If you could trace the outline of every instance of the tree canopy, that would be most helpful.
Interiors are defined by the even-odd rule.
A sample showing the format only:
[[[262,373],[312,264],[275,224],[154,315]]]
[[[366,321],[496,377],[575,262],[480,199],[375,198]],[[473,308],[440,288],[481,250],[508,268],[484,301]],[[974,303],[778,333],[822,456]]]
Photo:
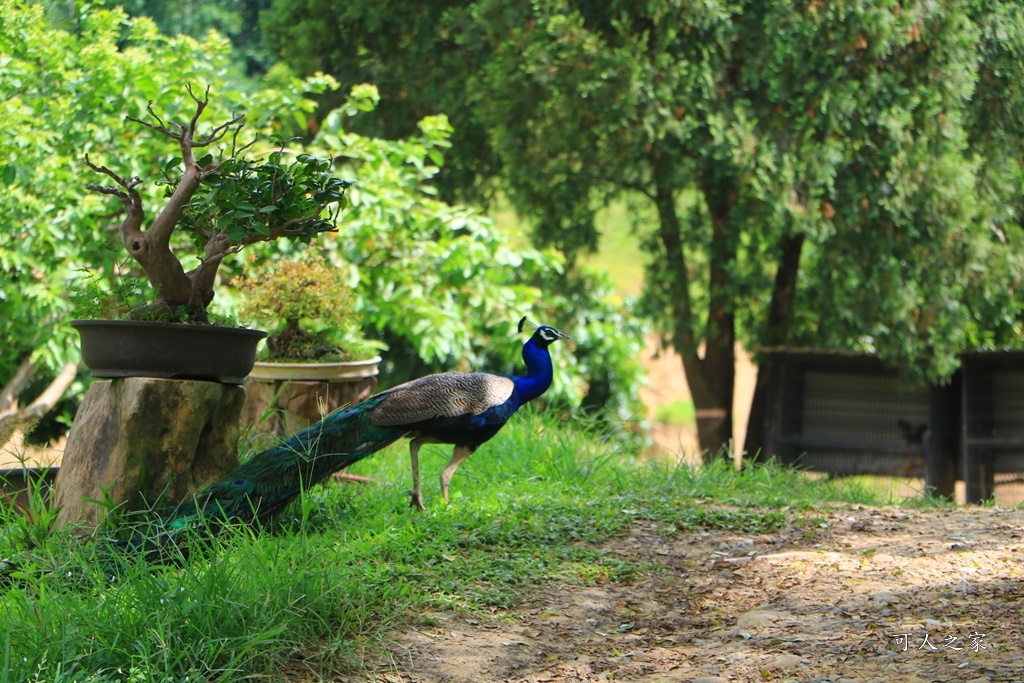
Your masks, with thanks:
[[[123,213],[115,201],[85,187],[99,178],[84,162],[87,153],[94,162],[113,160],[122,179],[139,176],[144,207],[163,206],[167,170],[180,164],[181,145],[145,130],[125,117],[145,119],[150,106],[166,121],[188,121],[196,112],[185,86],[211,93],[205,112],[211,121],[225,122],[244,111],[248,129],[261,136],[253,152],[279,150],[270,137],[291,138],[281,160],[331,159],[316,167],[357,183],[330,239],[315,239],[332,259],[351,261],[361,326],[382,335],[392,348],[387,355],[392,382],[427,368],[449,368],[461,360],[474,368],[490,362],[511,370],[519,362],[509,338],[520,315],[575,320],[580,349],[565,361],[567,369],[553,393],[554,398],[613,408],[625,417],[635,410],[640,332],[636,323],[623,319],[606,280],[589,276],[575,280],[576,286],[549,298],[540,294],[562,280],[562,257],[552,250],[514,249],[479,211],[438,200],[432,180],[445,160],[451,129],[443,115],[423,119],[412,135],[393,141],[353,133],[348,124],[370,114],[380,99],[371,85],[335,98],[343,104],[320,125],[312,116],[316,104],[308,96],[338,88],[336,80],[316,73],[302,80],[278,73],[243,88],[232,67],[229,42],[212,32],[199,41],[186,35],[163,36],[148,17],[129,19],[123,11],[78,4],[67,30],[55,28],[39,6],[0,0],[0,106],[9,132],[0,138],[0,208],[9,221],[0,234],[0,270],[6,283],[0,295],[0,419],[20,390],[31,396],[42,388],[25,386],[32,373],[44,387],[65,368],[74,379],[78,344],[67,322],[72,313],[68,295],[86,267],[104,282],[135,274],[126,253],[114,250]],[[175,239],[186,269],[197,266],[205,248],[181,234]],[[284,256],[301,245],[246,246],[255,260]],[[219,284],[221,301],[229,313],[237,295]],[[245,265],[237,257],[222,267],[227,280]]]
[[[292,67],[374,79],[397,110],[379,118],[380,129],[396,135],[412,116],[434,110],[448,113],[456,130],[445,188],[469,195],[497,182],[520,211],[534,219],[538,240],[578,255],[596,246],[595,210],[611,198],[629,198],[636,207],[635,230],[650,252],[645,303],[655,322],[680,353],[697,410],[701,446],[713,450],[731,437],[734,347],[738,337],[754,348],[785,344],[872,351],[913,379],[943,381],[956,366],[958,351],[1019,343],[1021,328],[1021,116],[1024,111],[1019,64],[1024,63],[1024,8],[1010,0],[956,0],[902,3],[585,1],[440,3],[278,0],[262,20],[267,39]]]

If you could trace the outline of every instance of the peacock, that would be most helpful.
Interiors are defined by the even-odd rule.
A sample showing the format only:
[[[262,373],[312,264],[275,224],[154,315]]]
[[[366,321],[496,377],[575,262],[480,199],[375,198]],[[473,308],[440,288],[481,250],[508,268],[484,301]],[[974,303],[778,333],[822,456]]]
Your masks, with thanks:
[[[444,501],[449,502],[449,486],[456,469],[481,445],[494,437],[520,407],[543,394],[552,384],[553,370],[549,347],[554,341],[571,338],[549,326],[532,326],[536,329],[521,350],[527,373],[518,377],[486,372],[448,372],[429,375],[388,389],[356,404],[333,413],[285,441],[258,454],[216,482],[198,492],[194,498],[178,507],[169,520],[172,528],[189,525],[199,518],[217,524],[227,521],[253,522],[267,520],[279,512],[304,490],[325,480],[328,476],[376,452],[401,438],[409,438],[413,487],[409,507],[425,510],[419,475],[419,448],[428,443],[454,445],[453,455],[439,477]],[[526,317],[519,320],[518,331],[523,332]]]

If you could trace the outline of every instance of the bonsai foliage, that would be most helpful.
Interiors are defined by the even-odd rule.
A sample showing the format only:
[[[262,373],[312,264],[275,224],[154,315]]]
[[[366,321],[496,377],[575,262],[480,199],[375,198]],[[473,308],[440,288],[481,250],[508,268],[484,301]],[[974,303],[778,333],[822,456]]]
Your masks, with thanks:
[[[209,102],[209,87],[200,99],[189,86],[188,93],[196,107],[188,123],[165,122],[149,105],[150,122],[129,116],[125,118],[177,142],[181,156],[173,159],[164,169],[162,184],[168,185],[167,202],[148,227],[144,227],[145,213],[138,188],[143,181],[137,176],[125,178],[105,166],[94,164],[86,154],[85,165],[113,180],[112,186],[87,185],[88,189],[119,197],[127,213],[119,229],[122,244],[144,271],[155,292],[155,301],[143,308],[178,316],[184,307],[190,321],[208,323],[207,308],[213,298],[217,270],[224,259],[250,244],[288,238],[308,243],[316,234],[333,230],[346,190],[353,182],[335,178],[330,172],[330,161],[300,154],[292,158],[281,148],[258,162],[241,156],[253,143],[242,145],[239,140],[245,116],[236,116],[201,133],[198,124]],[[198,266],[186,272],[171,243],[176,229],[186,233],[198,251]],[[216,158],[210,151],[197,159],[197,152],[224,142]],[[130,313],[138,318],[139,308]]]
[[[310,361],[329,362],[339,360],[352,360],[363,353],[362,344],[350,342],[359,335],[352,316],[353,291],[346,281],[344,270],[335,267],[322,258],[303,258],[292,260],[280,260],[263,264],[243,279],[238,278],[232,283],[242,294],[241,314],[256,319],[259,323],[279,327],[267,340],[267,359],[281,361]]]

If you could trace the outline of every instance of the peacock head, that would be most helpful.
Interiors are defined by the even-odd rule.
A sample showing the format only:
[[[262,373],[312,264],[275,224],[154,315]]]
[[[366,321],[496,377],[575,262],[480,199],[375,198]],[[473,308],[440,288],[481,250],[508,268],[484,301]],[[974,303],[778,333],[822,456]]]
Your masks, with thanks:
[[[549,326],[538,326],[532,323],[528,323],[525,315],[519,322],[518,331],[522,332],[525,326],[533,327],[534,331],[531,340],[538,348],[545,349],[551,344],[558,340],[563,339],[573,341],[571,337]]]

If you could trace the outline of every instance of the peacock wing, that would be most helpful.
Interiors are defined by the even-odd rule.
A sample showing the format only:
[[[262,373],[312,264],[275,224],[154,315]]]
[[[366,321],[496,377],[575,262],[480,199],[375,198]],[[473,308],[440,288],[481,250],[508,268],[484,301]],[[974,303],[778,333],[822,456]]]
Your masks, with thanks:
[[[515,385],[511,378],[496,374],[480,372],[447,372],[428,376],[400,385],[380,394],[385,399],[368,413],[371,426],[382,427],[398,427],[423,423],[424,421],[480,414],[491,408],[504,404],[512,395]]]

